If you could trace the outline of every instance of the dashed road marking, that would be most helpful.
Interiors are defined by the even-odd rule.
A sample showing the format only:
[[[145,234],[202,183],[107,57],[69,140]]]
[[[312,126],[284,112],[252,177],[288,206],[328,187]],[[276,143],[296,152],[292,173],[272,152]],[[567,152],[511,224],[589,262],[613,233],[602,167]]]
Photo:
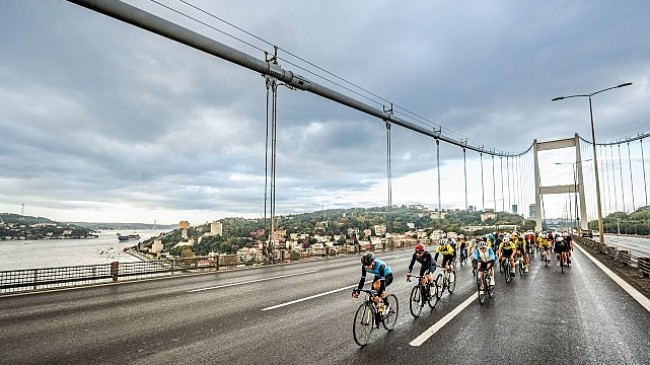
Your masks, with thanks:
[[[202,291],[211,290],[229,287],[254,283],[261,282],[278,279],[285,278],[302,275],[312,274],[318,272],[318,270],[313,271],[303,272],[293,274],[279,276],[260,279],[256,280],[241,282],[234,283],[221,285],[211,287],[189,290],[188,293],[198,292]]]

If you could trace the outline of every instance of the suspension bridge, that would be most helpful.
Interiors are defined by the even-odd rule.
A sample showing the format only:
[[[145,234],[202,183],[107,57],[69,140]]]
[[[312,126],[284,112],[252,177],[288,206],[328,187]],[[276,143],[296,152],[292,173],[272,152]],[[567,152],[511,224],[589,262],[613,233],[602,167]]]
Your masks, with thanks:
[[[123,362],[138,364],[169,363],[390,363],[412,361],[429,362],[434,355],[450,363],[473,361],[520,361],[523,353],[527,363],[555,362],[565,364],[617,361],[633,364],[650,363],[649,336],[645,328],[650,321],[648,305],[629,296],[617,282],[606,275],[585,251],[578,250],[572,275],[561,276],[556,269],[535,265],[530,274],[508,286],[500,280],[498,297],[486,307],[467,307],[476,291],[469,267],[459,268],[459,288],[426,317],[415,321],[403,313],[396,328],[360,352],[344,334],[348,332],[354,308],[347,294],[359,270],[357,258],[219,274],[217,278],[204,276],[158,281],[3,299],[0,323],[7,331],[0,342],[8,351],[0,355],[1,363],[100,363]],[[463,167],[464,209],[490,210],[520,214],[528,210],[528,218],[536,221],[536,230],[541,231],[547,195],[564,195],[566,218],[577,229],[598,229],[601,243],[605,240],[604,232],[613,230],[602,222],[609,214],[622,213],[625,217],[648,209],[646,167],[647,131],[613,141],[598,141],[594,132],[590,98],[598,93],[631,85],[621,84],[589,94],[571,95],[554,99],[558,101],[573,97],[588,97],[593,133],[588,138],[577,134],[558,140],[535,140],[518,152],[501,151],[447,132],[442,126],[424,127],[421,117],[387,101],[379,106],[326,86],[281,66],[282,52],[276,47],[258,58],[119,1],[69,1],[204,52],[264,76],[267,93],[267,150],[268,202],[265,194],[264,213],[270,212],[271,232],[275,224],[277,144],[277,90],[279,86],[309,92],[373,117],[386,126],[387,223],[392,205],[392,169],[391,130],[395,126],[430,138],[435,154],[437,205],[440,212],[445,205],[445,184],[451,184],[440,161],[441,148],[456,150]],[[546,151],[569,149],[573,158],[551,162],[552,166],[571,165],[562,184],[545,178],[558,175],[540,168]],[[402,277],[411,252],[395,252],[386,258],[394,264],[396,277]],[[399,282],[391,288],[401,298],[408,298],[411,284]],[[549,287],[535,286],[538,282],[554,283]],[[636,234],[650,226],[649,220],[646,227],[635,227]],[[41,346],[24,346],[28,339]],[[401,308],[405,312],[409,302],[404,301]]]
[[[352,96],[328,87],[281,66],[282,60],[293,66],[290,61],[282,58],[282,50],[275,46],[268,50],[263,50],[264,58],[258,58],[133,6],[117,1],[69,1],[167,38],[260,74],[264,77],[267,91],[267,149],[265,178],[264,217],[270,212],[271,232],[275,230],[276,198],[277,130],[277,90],[279,86],[309,92],[376,118],[386,125],[387,220],[390,227],[390,209],[392,205],[391,130],[394,125],[431,138],[436,151],[437,195],[438,210],[442,212],[444,201],[442,192],[445,188],[444,169],[440,164],[440,150],[441,142],[462,153],[465,210],[470,208],[469,191],[473,192],[471,201],[480,203],[471,205],[474,209],[510,212],[519,214],[528,209],[528,218],[536,220],[536,230],[541,231],[545,208],[544,195],[565,194],[569,207],[565,208],[565,218],[573,222],[576,228],[589,229],[589,221],[597,221],[601,241],[605,230],[602,217],[615,212],[635,213],[636,209],[648,206],[645,148],[643,142],[650,134],[646,132],[614,141],[596,141],[593,125],[592,97],[603,92],[631,85],[633,83],[625,83],[587,94],[556,97],[553,101],[577,97],[588,97],[592,128],[591,138],[575,135],[562,140],[541,141],[535,140],[521,152],[500,151],[449,133],[442,126],[426,127],[422,122],[427,119],[381,98],[386,103],[376,106],[365,101],[362,94],[345,86],[344,90],[353,91]],[[541,151],[567,148],[575,149],[575,159],[561,162],[555,161],[556,165],[569,164],[573,167],[565,176],[573,176],[571,183],[559,185],[545,181],[546,172],[540,170]],[[478,156],[479,163],[468,170],[468,154]],[[350,84],[366,93],[377,96],[356,85]],[[271,240],[269,250],[273,250],[275,243]]]

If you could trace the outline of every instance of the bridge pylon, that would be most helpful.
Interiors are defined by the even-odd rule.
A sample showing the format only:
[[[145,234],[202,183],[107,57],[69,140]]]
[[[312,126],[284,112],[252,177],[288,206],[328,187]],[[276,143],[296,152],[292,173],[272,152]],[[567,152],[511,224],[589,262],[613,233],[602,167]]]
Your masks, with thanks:
[[[585,200],[582,166],[582,160],[580,150],[580,139],[577,133],[571,138],[542,142],[538,142],[535,139],[533,143],[534,159],[535,201],[535,213],[536,231],[542,231],[542,214],[541,199],[544,194],[556,194],[577,193],[579,202],[579,214],[577,218],[581,229],[587,229],[588,223]],[[574,184],[570,185],[556,185],[542,186],[539,168],[539,161],[538,152],[547,150],[560,149],[564,148],[575,148],[576,161],[573,163],[574,177]]]

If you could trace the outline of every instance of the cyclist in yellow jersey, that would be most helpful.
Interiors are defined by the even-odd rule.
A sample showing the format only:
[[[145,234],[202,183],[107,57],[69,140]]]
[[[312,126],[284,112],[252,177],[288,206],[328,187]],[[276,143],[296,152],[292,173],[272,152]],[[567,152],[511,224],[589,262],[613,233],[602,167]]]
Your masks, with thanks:
[[[514,262],[514,254],[517,250],[517,246],[515,242],[511,241],[509,236],[504,236],[503,241],[499,246],[498,250],[498,254],[499,258],[502,263],[507,259],[510,265],[512,276],[514,276],[515,263]]]
[[[524,262],[525,268],[525,272],[528,273],[529,271],[529,260],[527,252],[528,244],[526,240],[521,236],[520,236],[515,233],[514,232],[510,239],[516,243],[517,247],[516,255]]]
[[[552,242],[547,239],[545,235],[541,234],[537,239],[538,245],[539,243],[539,248],[541,255],[540,255],[542,260],[548,259],[546,258],[549,257],[552,244]]]
[[[453,247],[449,244],[447,239],[441,239],[438,246],[436,248],[436,253],[434,258],[434,262],[436,262],[440,254],[444,255],[443,256],[442,267],[450,273],[452,272],[451,264],[454,258],[454,251]]]

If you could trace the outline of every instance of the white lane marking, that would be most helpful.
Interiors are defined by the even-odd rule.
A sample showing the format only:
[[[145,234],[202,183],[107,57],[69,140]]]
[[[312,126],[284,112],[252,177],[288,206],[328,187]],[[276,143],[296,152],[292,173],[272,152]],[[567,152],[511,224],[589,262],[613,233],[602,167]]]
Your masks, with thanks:
[[[606,274],[627,292],[643,306],[647,310],[650,312],[650,300],[608,268],[603,264],[587,252],[577,244],[575,246],[588,258],[595,264]]]
[[[341,291],[346,290],[357,287],[357,285],[351,285],[345,287],[318,294],[307,297],[276,305],[268,307],[262,309],[262,311],[265,311],[275,309],[304,301],[312,299],[330,294]]]
[[[317,270],[314,271],[302,272],[294,274],[285,275],[254,280],[250,281],[227,284],[211,287],[197,289],[189,290],[188,293],[198,292],[202,291],[218,289],[228,287],[248,284],[266,281],[284,278],[315,273],[319,271]]]
[[[434,334],[450,321],[467,307],[471,303],[477,299],[478,293],[475,293],[449,313],[412,341],[408,344],[411,346],[417,347],[421,345],[425,342]]]

